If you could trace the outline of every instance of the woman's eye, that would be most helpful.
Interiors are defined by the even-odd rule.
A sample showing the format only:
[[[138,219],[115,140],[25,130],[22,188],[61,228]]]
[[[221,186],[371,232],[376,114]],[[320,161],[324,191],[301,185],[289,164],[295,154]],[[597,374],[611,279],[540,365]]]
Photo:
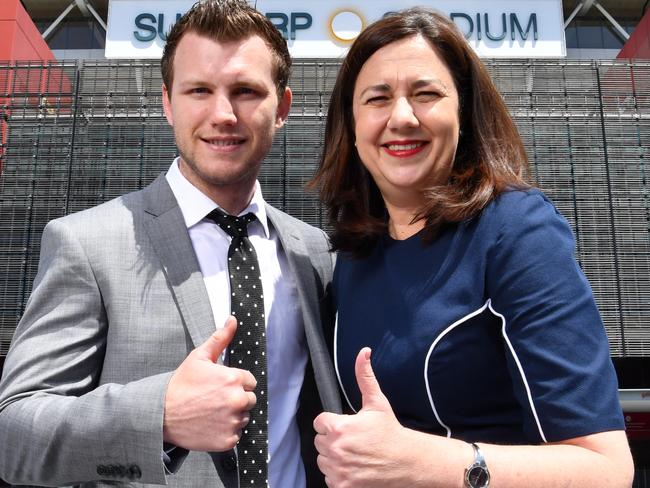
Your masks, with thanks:
[[[440,97],[441,95],[437,92],[429,91],[425,91],[423,92],[417,92],[414,97],[416,100],[421,101],[431,101],[436,99]]]
[[[385,102],[389,99],[388,98],[387,96],[376,96],[370,98],[366,100],[366,104],[380,104]]]

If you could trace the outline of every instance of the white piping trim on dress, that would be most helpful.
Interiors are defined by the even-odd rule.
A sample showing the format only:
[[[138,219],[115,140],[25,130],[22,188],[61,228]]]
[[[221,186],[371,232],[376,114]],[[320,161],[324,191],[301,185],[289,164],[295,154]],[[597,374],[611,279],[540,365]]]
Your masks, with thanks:
[[[483,312],[488,306],[491,300],[488,300],[481,308],[463,317],[449,326],[435,338],[431,346],[430,347],[425,359],[424,370],[424,378],[430,405],[435,416],[440,425],[446,429],[448,438],[451,438],[451,430],[440,418],[434,403],[432,396],[428,378],[429,360],[434,348],[446,334],[462,323]]]
[[[346,401],[352,410],[357,413],[356,409],[352,405],[349,399],[342,382],[339,371],[338,362],[338,346],[337,348],[338,340],[338,313],[337,311],[335,320],[334,339],[334,361],[335,369],[338,381],[342,392]]]
[[[530,406],[531,411],[535,420],[539,433],[544,443],[548,442],[547,441],[540,422],[532,397],[529,385],[520,361],[508,337],[506,330],[506,321],[505,317],[494,309],[491,304],[491,299],[486,302],[492,312],[492,313],[501,318],[502,322],[502,334],[509,348],[521,376],[522,381],[524,385]]]

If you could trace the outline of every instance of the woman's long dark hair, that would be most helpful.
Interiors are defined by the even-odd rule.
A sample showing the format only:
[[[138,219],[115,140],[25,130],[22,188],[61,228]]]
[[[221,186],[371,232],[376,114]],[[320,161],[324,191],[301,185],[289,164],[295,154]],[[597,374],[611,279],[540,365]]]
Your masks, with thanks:
[[[426,221],[425,239],[432,240],[444,224],[465,221],[475,216],[505,188],[528,186],[525,180],[528,164],[524,146],[507,108],[483,64],[451,20],[435,12],[420,8],[413,8],[389,15],[367,27],[354,42],[340,69],[330,101],[325,132],[324,149],[318,170],[309,186],[320,189],[321,200],[328,208],[329,219],[333,229],[331,237],[333,249],[349,252],[356,256],[367,255],[380,237],[387,232],[387,213],[379,189],[361,162],[355,147],[354,121],[351,107],[356,80],[363,65],[377,50],[396,41],[419,35],[426,39],[444,61],[452,74],[460,102],[460,135],[450,178],[445,185],[427,189],[425,196],[426,202],[415,217]]]

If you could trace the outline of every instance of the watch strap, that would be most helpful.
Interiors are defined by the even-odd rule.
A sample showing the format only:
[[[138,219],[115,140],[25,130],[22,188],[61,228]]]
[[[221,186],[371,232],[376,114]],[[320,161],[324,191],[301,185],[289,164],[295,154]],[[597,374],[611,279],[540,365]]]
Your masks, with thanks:
[[[465,486],[468,488],[487,488],[490,483],[490,474],[485,459],[481,450],[476,443],[471,443],[474,453],[474,461],[465,471]]]
[[[484,455],[479,447],[476,443],[471,443],[471,444],[473,448],[475,457],[474,462],[476,464],[478,464],[487,467],[485,461]]]

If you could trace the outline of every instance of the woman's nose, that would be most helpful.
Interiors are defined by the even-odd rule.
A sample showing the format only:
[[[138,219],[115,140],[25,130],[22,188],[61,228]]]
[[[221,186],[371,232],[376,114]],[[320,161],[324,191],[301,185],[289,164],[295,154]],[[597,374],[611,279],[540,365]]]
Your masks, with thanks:
[[[396,99],[392,107],[388,124],[389,129],[398,129],[404,127],[415,127],[419,125],[419,122],[414,112],[412,105],[406,97],[401,97]]]

